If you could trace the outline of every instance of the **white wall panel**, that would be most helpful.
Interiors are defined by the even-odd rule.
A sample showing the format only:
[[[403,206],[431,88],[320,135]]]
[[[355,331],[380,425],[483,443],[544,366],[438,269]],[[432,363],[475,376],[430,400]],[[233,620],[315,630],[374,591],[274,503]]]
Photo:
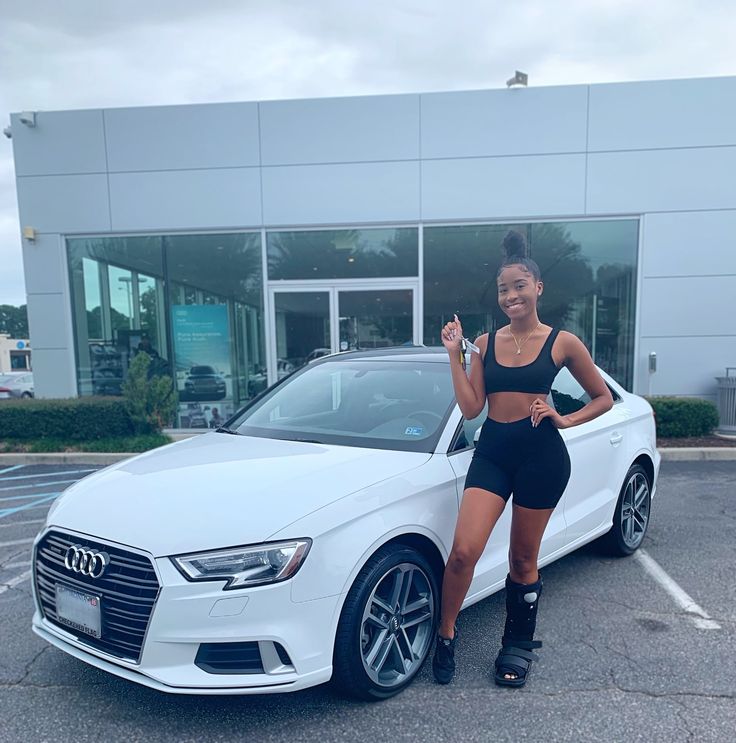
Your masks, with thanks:
[[[734,349],[736,349],[736,336],[677,338],[645,338],[641,340],[642,367],[650,351],[657,352],[657,370],[647,382],[648,373],[644,372],[640,376],[640,385],[637,390],[638,394],[704,396],[715,396],[717,392],[716,377],[725,376],[726,366],[734,366]]]
[[[110,221],[107,179],[106,175],[60,175],[58,176],[26,176],[17,178],[18,199],[21,227],[31,226],[40,232],[60,233],[105,231],[110,229]]]
[[[415,162],[371,163],[341,165],[323,165],[263,168],[264,221],[268,225],[381,222],[415,220],[419,219],[419,164]]]
[[[67,319],[68,306],[65,294],[60,293],[48,294],[32,294],[28,293],[28,312],[30,339],[34,353],[36,348],[72,348],[72,334]]]
[[[722,209],[736,208],[736,146],[677,150],[601,153],[592,153],[588,156],[587,209],[588,214],[633,213],[639,212]]]
[[[496,155],[580,152],[585,150],[586,142],[587,86],[556,87],[427,94],[422,95],[422,158],[471,157]]]
[[[68,348],[50,349],[41,349],[34,347],[32,353],[32,358],[34,378],[34,395],[39,398],[68,398],[77,396],[77,387],[73,348],[69,346]]]
[[[256,226],[261,224],[261,210],[259,168],[241,168],[233,169],[153,172],[149,173],[110,173],[110,188],[112,208],[112,229],[117,230],[219,228]]]
[[[544,156],[506,157],[427,161],[422,164],[422,215],[424,219],[483,218],[502,218],[508,216],[537,216],[582,214],[584,210],[585,155],[549,155]]]
[[[732,355],[736,364],[736,327],[734,307],[734,297],[736,293],[736,276],[726,276],[655,278],[643,278],[641,297],[641,337],[654,336],[680,336],[733,335]]]
[[[648,214],[645,222],[642,241],[643,271],[644,276],[661,276],[736,275],[736,246],[732,241],[732,236],[736,236],[736,210],[708,212],[688,212],[661,214]]]
[[[64,242],[59,235],[53,234],[38,235],[34,242],[22,240],[22,248],[25,282],[26,294],[66,292],[67,284],[67,262]]]
[[[280,165],[414,159],[419,158],[419,95],[401,95],[358,98],[265,102],[260,104],[262,155],[264,165]]]
[[[17,115],[11,116],[12,139],[15,161],[16,176],[91,173],[105,173],[106,165],[102,112],[98,110],[85,111],[37,112],[35,127],[29,127],[21,123]]]
[[[736,145],[736,77],[627,83],[590,86],[589,150],[610,150],[725,145]]]
[[[104,115],[109,167],[111,172],[251,166],[259,165],[258,119],[257,103],[227,103],[219,104],[134,108],[105,110]]]

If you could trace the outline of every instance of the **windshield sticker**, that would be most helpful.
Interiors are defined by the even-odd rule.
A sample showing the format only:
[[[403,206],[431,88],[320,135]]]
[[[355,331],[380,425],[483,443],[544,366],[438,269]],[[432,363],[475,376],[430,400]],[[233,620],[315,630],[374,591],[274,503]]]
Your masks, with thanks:
[[[420,436],[424,433],[424,428],[420,426],[408,426],[405,431],[405,435],[416,436]]]

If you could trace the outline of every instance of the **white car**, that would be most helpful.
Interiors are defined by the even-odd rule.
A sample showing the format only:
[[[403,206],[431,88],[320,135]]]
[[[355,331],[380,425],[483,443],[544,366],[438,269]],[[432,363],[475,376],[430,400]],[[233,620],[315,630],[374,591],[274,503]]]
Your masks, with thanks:
[[[333,679],[344,691],[365,699],[389,698],[410,683],[430,651],[438,618],[439,591],[475,437],[485,414],[465,422],[454,400],[446,350],[419,347],[346,353],[317,360],[276,385],[238,414],[225,428],[145,453],[91,475],[71,487],[55,503],[34,545],[34,632],[69,654],[116,675],[165,692],[207,694],[253,694],[294,691]],[[615,398],[613,409],[592,422],[562,431],[572,457],[571,481],[545,532],[539,562],[546,564],[600,536],[617,554],[630,554],[640,545],[647,528],[660,461],[651,406],[602,373]],[[478,564],[465,607],[502,588],[506,574],[510,512],[507,508]],[[551,397],[562,413],[584,405],[585,394],[567,370],[560,371]]]
[[[29,372],[13,372],[0,375],[0,399],[19,398],[32,398],[34,395],[33,373]]]

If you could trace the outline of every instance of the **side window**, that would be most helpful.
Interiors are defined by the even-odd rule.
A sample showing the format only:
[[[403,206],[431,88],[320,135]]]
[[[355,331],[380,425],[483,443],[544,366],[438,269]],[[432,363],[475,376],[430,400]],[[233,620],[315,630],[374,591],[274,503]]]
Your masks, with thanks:
[[[585,406],[590,400],[589,396],[566,367],[563,367],[555,378],[552,387],[551,392],[552,404],[560,415],[566,415],[575,412]],[[614,390],[609,387],[615,403],[621,399]]]
[[[452,448],[453,452],[463,450],[475,446],[476,437],[479,435],[480,429],[488,414],[488,406],[486,402],[483,409],[479,415],[472,419],[463,419],[461,429]]]

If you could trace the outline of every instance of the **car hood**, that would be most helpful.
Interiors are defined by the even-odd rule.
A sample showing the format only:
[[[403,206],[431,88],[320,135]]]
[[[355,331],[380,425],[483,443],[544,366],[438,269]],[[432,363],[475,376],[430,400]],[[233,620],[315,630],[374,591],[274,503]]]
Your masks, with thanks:
[[[354,492],[423,464],[431,454],[316,444],[222,434],[212,432],[145,453],[84,478],[64,492],[49,513],[48,524],[150,551],[155,556],[257,543],[312,512]]]

